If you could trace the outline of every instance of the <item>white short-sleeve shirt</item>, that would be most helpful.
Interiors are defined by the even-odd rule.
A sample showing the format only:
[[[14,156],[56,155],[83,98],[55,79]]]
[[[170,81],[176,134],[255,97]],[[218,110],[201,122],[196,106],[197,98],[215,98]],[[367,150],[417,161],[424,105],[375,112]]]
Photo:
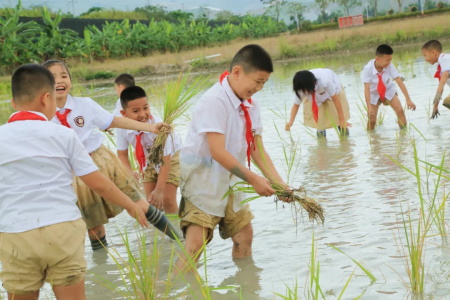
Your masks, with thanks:
[[[115,116],[120,117],[122,117],[122,114],[119,112],[123,109],[121,103],[121,99],[119,98],[116,103],[115,107],[112,114]]]
[[[317,83],[315,87],[316,95],[315,94],[317,106],[319,106],[324,102],[340,92],[342,88],[341,82],[335,72],[330,69],[317,68],[317,69],[308,70],[313,73],[317,80]],[[300,105],[303,99],[307,98],[312,102],[312,94],[306,94],[302,91],[299,92],[301,98],[298,98],[295,94],[294,104]]]
[[[192,202],[195,206],[209,214],[221,217],[225,215],[227,201],[224,197],[230,186],[242,180],[232,174],[212,158],[205,134],[211,132],[225,134],[225,149],[243,165],[247,166],[246,157],[247,145],[245,135],[245,118],[240,106],[241,102],[231,88],[226,77],[221,84],[217,83],[208,90],[199,100],[193,112],[192,118],[188,128],[188,132],[183,144],[180,154],[180,162],[181,190],[182,196]],[[246,100],[242,102],[247,106],[252,122],[252,130],[255,134],[262,135],[262,126],[258,102],[253,100],[251,104]],[[238,211],[242,206],[241,202],[245,199],[245,195],[235,194],[234,210]]]
[[[108,129],[112,122],[114,117],[114,115],[108,112],[92,99],[87,97],[73,97],[69,94],[64,108],[58,109],[62,114],[66,108],[72,110],[68,115],[67,120],[70,126],[77,134],[90,154],[99,148],[103,144],[104,136],[98,129],[104,130]],[[61,124],[56,115],[51,121],[58,124]]]
[[[77,198],[72,185],[73,179],[73,172],[78,176],[90,174],[98,169],[74,131],[60,125],[47,121],[25,120],[27,121],[17,121],[0,126],[0,179],[0,232],[14,233],[26,231],[54,224],[75,220],[81,218],[81,214],[76,204]],[[46,117],[44,115],[36,112],[39,116]]]
[[[116,131],[117,139],[116,137],[117,144],[116,148],[123,151],[128,149],[128,145],[131,144],[135,150],[136,146],[136,136],[140,132],[133,130],[121,129],[117,129]],[[167,139],[164,149],[164,156],[173,155],[181,149],[182,142],[180,136],[174,131]],[[148,155],[148,151],[152,146],[157,136],[158,135],[150,132],[144,132],[141,138],[141,143],[143,146],[144,153],[146,158]],[[157,123],[162,122],[162,119],[156,116],[152,116],[148,121],[148,123],[153,124]],[[146,168],[147,164],[146,162],[144,169]],[[160,168],[155,168],[158,170]]]
[[[450,72],[450,54],[445,53],[441,53],[439,56],[438,61],[438,65],[442,66],[441,67],[441,76],[443,72],[448,71]],[[448,84],[446,85],[450,85],[450,75],[449,77],[446,83]]]
[[[370,83],[370,104],[377,105],[380,97],[377,90],[378,84],[378,78],[377,74],[379,73],[375,67],[375,59],[372,59],[363,69],[361,75],[361,79],[363,83]],[[381,76],[386,88],[386,92],[385,96],[387,100],[392,100],[392,99],[396,93],[396,85],[394,80],[400,76],[400,75],[393,63],[391,63],[387,67],[383,69]]]

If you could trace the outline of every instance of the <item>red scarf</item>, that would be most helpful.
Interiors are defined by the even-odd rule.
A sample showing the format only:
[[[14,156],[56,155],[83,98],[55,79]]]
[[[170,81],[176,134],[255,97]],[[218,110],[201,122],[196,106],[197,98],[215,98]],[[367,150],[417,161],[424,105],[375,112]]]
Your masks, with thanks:
[[[384,72],[383,70],[381,73],[377,73],[378,79],[378,81],[377,90],[381,100],[383,102],[385,101],[386,87],[382,79],[382,75]]]
[[[255,150],[256,148],[254,138],[252,130],[252,122],[248,109],[249,108],[243,104],[245,103],[241,103],[240,106],[244,114],[246,126],[245,130],[246,129],[245,135],[247,144],[247,154],[248,166],[250,170],[251,156],[251,151],[252,145]],[[229,71],[224,71],[220,77],[220,82],[221,84],[225,77],[229,75]],[[250,104],[252,103],[252,99],[251,98],[247,100]]]
[[[316,93],[315,91],[311,94],[312,96],[312,110],[314,119],[318,124],[319,115],[318,110],[319,112],[318,106],[316,100]]]
[[[58,111],[56,112],[56,116],[61,123],[63,125],[69,128],[71,128],[67,120],[67,118],[68,114],[72,111],[69,109],[65,109],[64,113],[60,113],[60,111]]]
[[[141,174],[143,174],[143,170],[146,162],[146,159],[142,143],[141,142],[141,138],[144,132],[140,132],[139,134],[136,134],[136,138],[135,155],[137,160],[139,164]]]
[[[435,72],[434,78],[437,78],[440,82],[441,76],[441,68],[440,64],[438,64],[436,74]]]
[[[47,121],[45,118],[39,115],[32,112],[26,111],[20,111],[11,116],[7,123],[9,123],[17,121],[32,120]]]

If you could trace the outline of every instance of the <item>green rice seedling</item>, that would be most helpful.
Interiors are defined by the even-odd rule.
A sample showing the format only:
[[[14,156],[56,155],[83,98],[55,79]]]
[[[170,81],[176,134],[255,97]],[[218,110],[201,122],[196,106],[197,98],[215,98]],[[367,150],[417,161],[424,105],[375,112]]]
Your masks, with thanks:
[[[344,251],[333,245],[327,245],[331,247],[335,250],[343,254],[353,261],[371,280],[371,283],[375,282],[377,280],[375,276],[373,274],[368,268],[369,267],[364,266],[363,263],[359,262],[346,253]]]
[[[286,295],[283,295],[279,293],[275,293],[275,295],[285,300],[296,300],[300,299],[300,297],[298,293],[298,284],[297,280],[296,280],[293,288],[289,287],[286,283],[285,285],[286,289]]]
[[[317,256],[318,254],[318,250],[317,245],[315,241],[315,236],[313,232],[312,236],[311,247],[311,252],[309,266],[309,278],[306,284],[306,290],[305,288],[306,295],[305,295],[308,300],[317,300],[321,295],[322,299],[326,299],[320,285],[320,262]]]
[[[170,126],[175,125],[175,121],[185,114],[191,105],[190,101],[193,97],[206,88],[208,81],[208,77],[198,76],[188,88],[187,83],[190,75],[189,73],[183,74],[180,73],[176,80],[169,81],[165,87],[164,101],[162,102],[163,106],[163,121]],[[149,150],[148,161],[150,164],[157,165],[163,163],[164,147],[167,139],[174,128],[168,127],[163,127],[160,131],[155,140],[153,145]]]

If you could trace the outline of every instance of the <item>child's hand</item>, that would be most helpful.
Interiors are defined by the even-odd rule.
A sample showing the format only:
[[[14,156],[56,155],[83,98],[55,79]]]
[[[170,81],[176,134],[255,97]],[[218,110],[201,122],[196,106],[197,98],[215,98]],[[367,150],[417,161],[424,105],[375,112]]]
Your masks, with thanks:
[[[438,108],[436,105],[433,109],[433,112],[431,118],[432,119],[438,118],[438,117],[440,114],[438,110]]]
[[[276,193],[274,189],[272,189],[270,182],[267,178],[254,174],[254,175],[248,182],[252,185],[255,190],[256,193],[261,196],[270,196]]]
[[[411,101],[407,101],[407,108],[410,110],[415,111],[416,107],[416,105]]]
[[[280,195],[278,195],[278,199],[284,202],[285,202],[289,203],[293,201],[293,192],[291,187],[284,183],[281,185],[283,185],[285,190],[285,195]],[[286,195],[287,194],[289,194],[289,196]]]
[[[149,131],[154,133],[157,134],[158,134],[160,130],[164,127],[165,127],[169,129],[171,128],[171,126],[163,122],[158,122],[160,123],[153,124],[149,124],[151,127]]]
[[[161,210],[163,209],[163,205],[164,193],[156,189],[149,195],[148,201],[150,204],[157,208]]]
[[[292,128],[293,123],[292,122],[288,122],[287,124],[286,122],[285,129],[286,131],[290,131],[291,126]]]
[[[142,227],[146,227],[147,228],[149,227],[147,219],[143,210],[137,203],[132,202],[132,204],[130,204],[130,207],[126,209],[128,214],[132,217],[136,219]]]

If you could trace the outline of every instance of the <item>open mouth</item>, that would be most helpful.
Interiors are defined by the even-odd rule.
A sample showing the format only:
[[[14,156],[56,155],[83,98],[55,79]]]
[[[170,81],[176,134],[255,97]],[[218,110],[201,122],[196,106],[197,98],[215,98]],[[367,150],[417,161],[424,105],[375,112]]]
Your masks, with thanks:
[[[60,92],[61,93],[65,91],[66,89],[66,88],[62,86],[58,86],[57,88],[56,86],[56,92]]]

